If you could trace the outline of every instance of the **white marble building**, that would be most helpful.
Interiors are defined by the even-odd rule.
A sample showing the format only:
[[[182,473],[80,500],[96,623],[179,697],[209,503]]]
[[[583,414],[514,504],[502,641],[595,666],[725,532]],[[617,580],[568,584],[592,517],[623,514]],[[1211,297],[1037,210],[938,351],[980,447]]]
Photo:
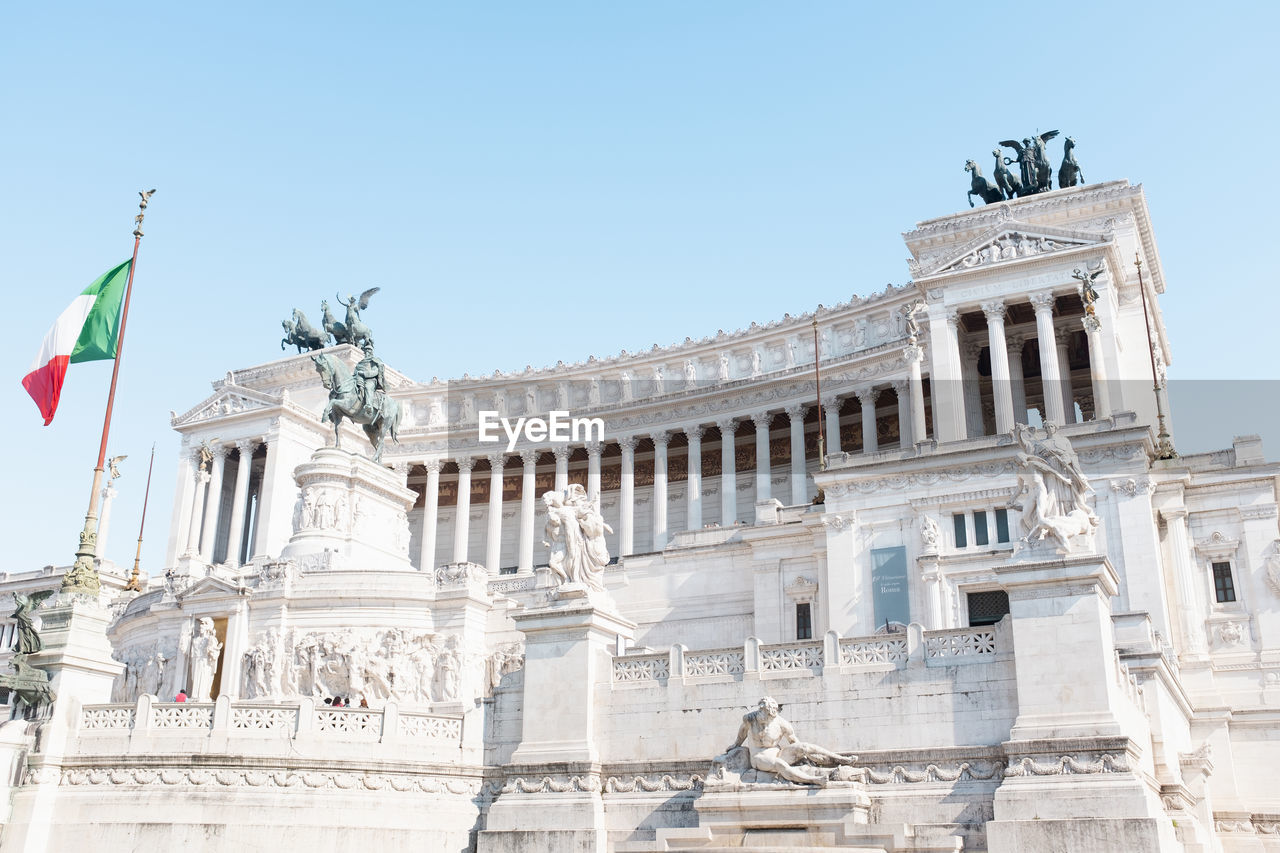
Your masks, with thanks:
[[[228,373],[198,405],[172,419],[184,440],[164,577],[143,594],[104,593],[106,636],[92,604],[53,603],[45,659],[61,696],[38,742],[23,722],[4,728],[15,779],[0,850],[63,850],[90,831],[103,851],[197,845],[204,849],[660,850],[713,849],[1280,851],[1280,536],[1276,466],[1249,435],[1217,453],[1161,459],[1153,379],[1173,353],[1160,316],[1165,280],[1141,188],[1120,181],[1041,194],[923,222],[905,235],[913,281],[875,295],[674,346],[523,373],[420,384],[388,368],[388,382],[406,414],[381,468],[348,453],[368,446],[349,424],[339,451],[318,416],[326,397],[307,354]],[[802,737],[857,756],[863,783],[724,790],[708,783],[711,761],[764,694],[775,696]],[[582,484],[610,527],[606,595],[558,599],[546,559],[542,493]],[[479,413],[542,417],[555,410],[604,420],[604,440],[480,443]],[[209,619],[217,642],[196,641],[200,619]],[[328,351],[353,366],[360,351],[341,346]]]

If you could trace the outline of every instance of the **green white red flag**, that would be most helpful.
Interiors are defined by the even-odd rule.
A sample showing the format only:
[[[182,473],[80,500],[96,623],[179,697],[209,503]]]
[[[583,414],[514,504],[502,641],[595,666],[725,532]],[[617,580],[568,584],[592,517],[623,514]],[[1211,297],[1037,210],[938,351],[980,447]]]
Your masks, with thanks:
[[[102,275],[90,285],[62,312],[46,335],[41,347],[22,383],[39,408],[46,426],[50,424],[56,411],[67,367],[71,363],[114,359],[118,351],[121,307],[132,261],[128,259]]]

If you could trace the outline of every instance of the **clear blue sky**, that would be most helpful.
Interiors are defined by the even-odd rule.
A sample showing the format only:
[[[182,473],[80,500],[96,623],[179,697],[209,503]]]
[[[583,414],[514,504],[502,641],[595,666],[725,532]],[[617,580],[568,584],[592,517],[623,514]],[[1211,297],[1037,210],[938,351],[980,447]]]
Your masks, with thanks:
[[[1270,259],[1275,230],[1276,4],[1066,3],[999,8],[972,4],[732,3],[215,4],[15,4],[6,10],[0,52],[6,131],[0,139],[10,344],[1,383],[8,485],[3,527],[10,571],[71,562],[96,452],[110,363],[73,367],[55,423],[46,429],[19,383],[49,323],[89,281],[128,255],[137,189],[156,187],[140,258],[110,452],[130,454],[115,511],[109,557],[131,561],[149,446],[159,446],[143,567],[161,572],[178,446],[167,417],[200,401],[225,371],[279,357],[280,322],[295,304],[314,313],[320,299],[377,284],[383,288],[367,315],[386,361],[420,380],[569,361],[729,330],[907,280],[901,233],[918,220],[966,208],[966,158],[986,165],[994,141],[1054,127],[1074,136],[1088,181],[1125,178],[1145,184],[1170,288],[1162,304],[1174,345],[1175,380],[1275,379],[1267,319],[1280,311]],[[1227,445],[1233,433],[1271,431],[1277,406],[1252,411],[1238,392],[1236,406],[1177,436],[1184,451]]]

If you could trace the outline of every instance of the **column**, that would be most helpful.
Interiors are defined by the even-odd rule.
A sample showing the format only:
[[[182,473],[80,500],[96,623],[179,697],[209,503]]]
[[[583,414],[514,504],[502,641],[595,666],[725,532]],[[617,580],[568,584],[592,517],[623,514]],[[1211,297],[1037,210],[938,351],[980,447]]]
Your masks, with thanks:
[[[702,472],[701,439],[703,432],[702,426],[698,425],[684,428],[688,443],[687,470],[687,530],[697,530],[702,528],[702,491],[701,478]]]
[[[438,512],[439,484],[441,463],[441,459],[430,459],[423,464],[427,472],[427,482],[425,487],[419,567],[423,571],[433,571],[435,567]]]
[[[908,357],[910,407],[911,413],[911,439],[913,446],[926,440],[926,427],[921,366],[923,354],[919,346],[909,348]]]
[[[552,450],[555,461],[555,470],[554,489],[563,495],[568,486],[568,460],[572,449],[567,445],[556,445]]]
[[[791,505],[801,505],[808,502],[807,472],[805,446],[805,429],[804,418],[807,410],[806,406],[794,405],[785,409],[790,421],[790,451]]]
[[[533,554],[535,510],[535,495],[536,483],[535,479],[538,451],[531,449],[521,451],[523,470],[521,501],[520,543],[518,558],[518,572],[526,574],[533,572]]]
[[[961,440],[967,437],[958,329],[959,315],[957,309],[935,306],[930,309],[930,320],[929,324],[932,386],[936,438],[941,442]]]
[[[493,453],[488,456],[490,468],[490,487],[488,513],[486,551],[486,567],[491,575],[497,575],[501,566],[501,544],[503,497],[503,472],[505,461],[505,455],[501,453]]]
[[[1160,509],[1160,516],[1166,522],[1168,533],[1168,546],[1171,553],[1177,590],[1178,609],[1186,651],[1191,654],[1203,654],[1206,648],[1206,640],[1203,628],[1203,617],[1204,609],[1199,596],[1199,585],[1188,539],[1186,520],[1187,513],[1185,508]]]
[[[468,457],[462,457],[455,460],[458,468],[457,497],[455,512],[455,519],[453,549],[453,563],[466,562],[468,558],[468,549],[471,479],[471,473],[475,459]]]
[[[195,488],[194,468],[191,450],[185,446],[180,452],[177,467],[177,482],[175,490],[175,499],[169,539],[166,551],[166,566],[175,565],[179,557],[185,553]]]
[[[602,444],[598,441],[590,441],[585,444],[588,454],[588,470],[587,491],[589,497],[594,503],[598,512],[600,507],[601,483],[601,458]]]
[[[1014,424],[1008,351],[1005,336],[1005,319],[1006,307],[1002,301],[992,301],[982,304],[982,310],[987,319],[996,425],[996,434],[1011,433]]]
[[[856,391],[855,393],[861,405],[861,411],[863,442],[862,453],[874,453],[878,451],[878,440],[875,405],[880,392],[874,388],[864,388]]]
[[[1095,410],[1095,419],[1102,420],[1111,417],[1111,409],[1106,378],[1100,331],[1100,322],[1094,317],[1086,316],[1082,321],[1087,334],[1091,375]]]
[[[205,521],[200,542],[200,555],[203,562],[213,563],[215,541],[218,525],[218,518],[221,501],[222,482],[228,448],[223,445],[212,446],[213,456],[212,472],[207,489]]]
[[[1061,375],[1052,316],[1055,299],[1051,293],[1037,293],[1031,295],[1030,300],[1035,311],[1044,402],[1046,415],[1045,419],[1060,425],[1064,423],[1063,397],[1060,391]]]
[[[751,419],[755,426],[756,486],[755,502],[771,500],[771,466],[769,442],[769,428],[772,417],[769,412],[762,412],[751,415]]]
[[[900,448],[907,449],[913,446],[911,436],[912,432],[909,393],[909,379],[896,379],[891,382],[895,392],[897,403],[897,411],[899,423]]]
[[[208,472],[203,470],[197,465],[193,473],[195,483],[187,542],[182,556],[191,557],[197,557],[199,548],[201,526],[204,514],[206,488],[211,476]]]
[[[228,538],[227,557],[227,564],[233,567],[238,566],[242,563],[244,524],[247,509],[253,454],[258,442],[253,439],[242,439],[235,442],[239,457]]]
[[[1026,423],[1028,419],[1027,415],[1028,409],[1025,390],[1025,380],[1022,357],[1025,341],[1023,337],[1015,335],[1008,339],[1008,345],[1011,395],[1013,404],[1015,423]]]
[[[102,499],[97,531],[96,548],[96,556],[100,559],[105,559],[107,537],[110,529],[110,522],[112,503],[118,493],[110,481],[102,490]]]
[[[662,551],[667,544],[668,458],[668,445],[670,436],[665,430],[650,435],[655,447],[653,485],[653,551]]]
[[[840,414],[841,400],[835,395],[828,395],[823,398],[822,407],[825,420],[825,452],[829,455],[834,455],[841,452],[840,425]]]
[[[625,436],[618,439],[621,452],[621,463],[619,509],[619,556],[623,557],[634,553],[634,452],[637,441],[635,436]]]
[[[1062,400],[1064,411],[1064,423],[1076,423],[1074,397],[1071,380],[1071,372],[1069,358],[1068,342],[1065,335],[1057,339],[1057,351],[1062,380],[1061,384]]]
[[[732,526],[737,522],[735,434],[738,422],[733,419],[723,419],[716,422],[721,435],[721,526]]]
[[[978,363],[982,346],[977,341],[969,341],[964,345],[960,370],[962,378],[962,393],[967,429],[967,436],[971,438],[986,435],[986,426],[981,399],[980,376],[978,370]]]

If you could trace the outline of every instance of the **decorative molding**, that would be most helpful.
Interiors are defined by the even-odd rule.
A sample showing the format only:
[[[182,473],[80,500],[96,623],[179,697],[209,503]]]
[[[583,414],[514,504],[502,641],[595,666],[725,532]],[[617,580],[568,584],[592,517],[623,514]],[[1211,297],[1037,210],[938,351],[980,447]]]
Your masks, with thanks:
[[[92,766],[63,768],[42,767],[29,769],[24,780],[26,785],[49,784],[55,779],[59,785],[71,787],[166,787],[258,790],[273,789],[360,791],[436,794],[473,797],[481,792],[480,780],[435,775],[399,774],[277,768],[192,767],[112,767]]]

